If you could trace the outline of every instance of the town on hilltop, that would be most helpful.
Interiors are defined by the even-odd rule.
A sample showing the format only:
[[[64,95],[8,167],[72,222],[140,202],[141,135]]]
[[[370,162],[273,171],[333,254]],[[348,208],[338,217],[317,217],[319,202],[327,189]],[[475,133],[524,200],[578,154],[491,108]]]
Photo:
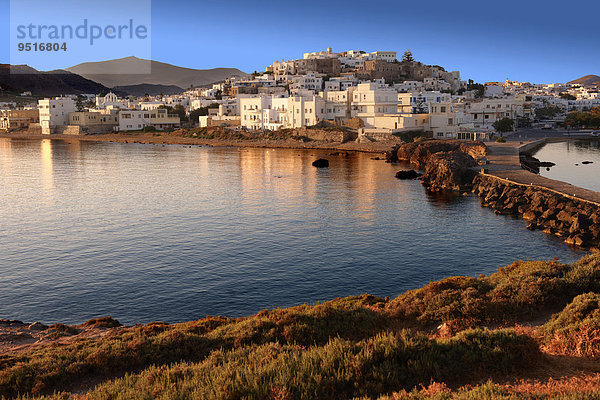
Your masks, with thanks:
[[[430,137],[441,139],[488,139],[496,132],[507,132],[522,127],[536,127],[553,128],[564,122],[570,112],[584,112],[600,106],[600,97],[597,84],[535,84],[509,81],[480,84],[461,80],[460,71],[447,72],[443,67],[426,65],[416,61],[408,49],[399,60],[395,51],[348,51],[337,53],[328,48],[324,51],[305,53],[302,59],[275,61],[262,73],[256,72],[247,76],[234,76],[206,87],[191,87],[181,94],[120,97],[114,93],[68,95],[43,99],[31,104],[0,103],[0,131],[27,130],[31,133],[76,135],[134,131],[170,131],[184,127],[220,127],[237,131],[276,131],[281,129],[315,127],[343,127],[355,131],[359,140],[379,141],[398,133],[418,131]]]

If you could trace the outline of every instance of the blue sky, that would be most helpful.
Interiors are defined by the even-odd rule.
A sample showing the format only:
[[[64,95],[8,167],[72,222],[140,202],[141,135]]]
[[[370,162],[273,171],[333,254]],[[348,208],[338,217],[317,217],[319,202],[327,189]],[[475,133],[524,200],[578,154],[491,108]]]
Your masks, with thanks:
[[[441,65],[448,70],[460,70],[463,78],[482,82],[507,79],[536,82],[564,82],[589,74],[600,74],[599,27],[600,4],[597,0],[545,1],[510,0],[495,2],[481,0],[435,1],[383,1],[379,0],[363,1],[266,1],[210,0],[206,1],[152,0],[152,56],[154,60],[192,68],[236,67],[247,72],[262,70],[275,59],[301,58],[303,53],[333,47],[335,52],[350,49],[373,50],[396,50],[400,54],[409,47],[416,59],[425,63]],[[9,0],[0,0],[0,62],[9,63]],[[32,66],[39,69],[65,68],[81,62],[95,60],[92,54],[79,53]],[[85,15],[86,2],[79,1],[76,9]],[[70,9],[60,7],[61,0],[50,2],[59,9]]]

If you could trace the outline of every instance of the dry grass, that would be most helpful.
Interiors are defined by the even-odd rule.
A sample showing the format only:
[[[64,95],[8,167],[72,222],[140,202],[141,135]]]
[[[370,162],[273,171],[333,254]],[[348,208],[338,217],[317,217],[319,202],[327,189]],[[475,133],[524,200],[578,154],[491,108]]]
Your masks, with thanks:
[[[159,323],[133,327],[118,327],[118,322],[108,318],[92,320],[78,327],[53,326],[54,331],[73,339],[0,357],[0,395],[9,398],[55,393],[52,398],[121,399],[179,398],[234,399],[374,398],[441,399],[577,398],[576,384],[585,387],[589,396],[597,396],[598,376],[553,382],[521,383],[513,386],[498,384],[507,376],[524,376],[530,364],[543,365],[543,352],[564,356],[591,357],[600,355],[600,294],[600,256],[590,255],[573,264],[562,264],[555,261],[516,262],[489,276],[448,278],[406,293],[391,301],[367,295],[334,300],[324,304],[263,311],[249,318],[232,319],[213,317],[174,325]],[[514,325],[516,319],[536,320],[540,311],[552,308],[563,309],[542,326],[487,330],[484,326]],[[83,396],[71,395],[68,390],[91,380],[102,383]],[[80,338],[79,330],[102,329],[107,333],[101,337]]]

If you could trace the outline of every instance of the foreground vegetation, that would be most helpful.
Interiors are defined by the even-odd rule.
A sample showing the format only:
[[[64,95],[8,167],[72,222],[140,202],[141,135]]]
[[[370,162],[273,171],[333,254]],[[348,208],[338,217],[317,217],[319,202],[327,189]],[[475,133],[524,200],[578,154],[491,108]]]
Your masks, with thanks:
[[[45,395],[49,398],[122,399],[182,398],[233,399],[419,399],[600,398],[600,377],[583,361],[600,354],[600,255],[590,255],[573,264],[563,264],[556,261],[519,261],[501,269],[489,276],[448,278],[406,293],[392,300],[366,295],[335,300],[322,304],[263,311],[249,318],[233,319],[214,317],[173,325],[158,323],[132,327],[120,327],[116,321],[107,318],[91,321],[79,327],[63,327],[61,340],[0,356],[0,395],[9,398],[34,398]],[[105,331],[102,337],[87,338],[80,333],[91,329]],[[571,375],[558,381],[548,380],[547,367],[561,375]],[[518,382],[520,378],[541,378],[539,382]],[[563,360],[569,360],[569,366],[561,370]]]

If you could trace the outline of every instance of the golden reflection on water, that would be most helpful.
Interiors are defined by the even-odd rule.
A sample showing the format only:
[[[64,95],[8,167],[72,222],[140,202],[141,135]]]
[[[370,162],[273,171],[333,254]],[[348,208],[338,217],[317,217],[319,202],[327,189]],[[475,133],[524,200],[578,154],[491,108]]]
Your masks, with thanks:
[[[3,154],[3,157],[0,157],[0,168],[9,170],[13,167],[12,161],[13,157],[12,156],[12,144],[10,139],[0,139],[0,153]]]
[[[314,202],[316,197],[316,174],[306,174],[305,155],[294,151],[278,151],[259,149],[240,149],[238,155],[242,200],[250,204],[258,204],[263,200],[265,195],[274,196],[273,200],[281,204],[303,197],[305,201]],[[304,178],[299,186],[297,179],[291,179],[300,175]]]
[[[51,139],[44,139],[40,141],[41,164],[41,173],[42,187],[46,192],[44,198],[49,198],[48,193],[55,190],[54,180],[53,157],[53,147]]]
[[[381,173],[381,164],[372,161],[368,154],[352,154],[348,157],[330,155],[324,150],[304,151],[280,149],[276,150],[254,149],[250,148],[238,150],[241,201],[249,206],[262,203],[266,196],[272,196],[272,201],[277,202],[279,206],[294,206],[301,201],[308,207],[324,207],[337,210],[341,213],[351,212],[366,223],[371,223],[376,212],[378,194],[384,179],[389,181],[389,176]],[[330,169],[319,169],[312,167],[311,162],[322,157],[330,160]],[[324,185],[332,186],[325,189]]]

